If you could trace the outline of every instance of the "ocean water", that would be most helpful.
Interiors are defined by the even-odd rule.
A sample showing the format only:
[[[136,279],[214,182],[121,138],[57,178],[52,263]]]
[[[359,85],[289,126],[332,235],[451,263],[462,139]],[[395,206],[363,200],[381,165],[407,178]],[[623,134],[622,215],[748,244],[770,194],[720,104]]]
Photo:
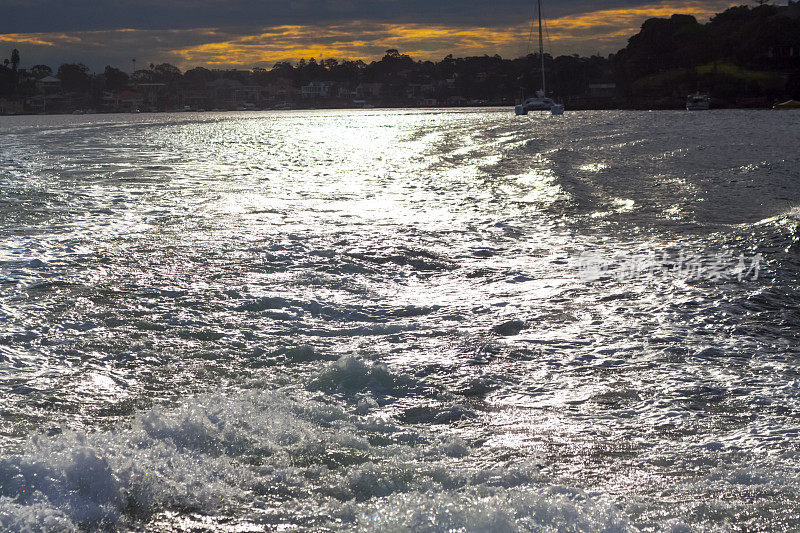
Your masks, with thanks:
[[[508,110],[366,111],[1,118],[0,132],[0,530],[545,532],[712,531],[800,531],[800,113],[763,111],[661,112],[587,112],[516,117]]]

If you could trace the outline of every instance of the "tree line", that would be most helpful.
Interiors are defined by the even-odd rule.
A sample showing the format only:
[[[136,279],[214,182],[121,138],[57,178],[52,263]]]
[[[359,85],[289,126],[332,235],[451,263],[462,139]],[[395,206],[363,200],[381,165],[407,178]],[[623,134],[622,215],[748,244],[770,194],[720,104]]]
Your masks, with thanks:
[[[591,84],[616,84],[618,102],[636,98],[685,95],[696,90],[706,91],[721,99],[743,96],[773,98],[800,97],[800,2],[789,2],[788,6],[761,5],[732,7],[716,15],[707,23],[701,24],[691,15],[648,19],[622,50],[609,56],[545,55],[549,92],[560,97],[578,97],[586,94]],[[94,74],[84,64],[62,64],[55,72],[47,65],[36,65],[24,71],[20,70],[20,53],[15,49],[0,67],[0,96],[22,98],[36,93],[36,81],[52,75],[59,79],[62,91],[95,95],[103,91],[120,91],[133,85],[158,83],[174,89],[203,89],[209,81],[232,78],[246,85],[286,84],[298,88],[316,80],[355,86],[364,83],[378,83],[386,86],[386,98],[402,98],[403,88],[413,84],[433,85],[439,98],[456,95],[470,100],[503,103],[525,93],[530,94],[540,86],[540,59],[536,53],[514,59],[504,59],[498,55],[457,58],[450,55],[439,61],[417,60],[392,48],[379,60],[367,63],[361,60],[305,59],[293,63],[280,61],[268,69],[256,67],[249,70],[212,70],[198,66],[184,72],[169,63],[153,64],[129,74],[115,67],[107,66],[102,73]]]

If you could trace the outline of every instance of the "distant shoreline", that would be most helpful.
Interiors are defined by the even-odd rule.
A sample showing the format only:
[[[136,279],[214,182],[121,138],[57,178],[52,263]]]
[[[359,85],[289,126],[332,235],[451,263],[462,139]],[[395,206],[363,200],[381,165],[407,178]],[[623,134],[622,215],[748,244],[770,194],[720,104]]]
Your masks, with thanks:
[[[298,106],[287,109],[279,108],[256,109],[200,110],[151,110],[135,112],[122,112],[118,111],[106,112],[92,112],[30,113],[0,114],[0,117],[33,116],[77,116],[116,115],[187,114],[185,115],[208,113],[256,113],[273,112],[346,110],[359,111],[394,110],[427,110],[434,111],[466,109],[506,110],[513,113],[513,104],[507,105],[465,106],[435,106],[431,107],[413,106],[394,106],[382,105],[367,107],[326,106],[308,107]],[[565,111],[686,111],[685,106],[643,106],[573,107],[567,106]],[[733,110],[773,110],[773,104],[758,106],[747,105],[739,106],[712,106],[710,111]]]

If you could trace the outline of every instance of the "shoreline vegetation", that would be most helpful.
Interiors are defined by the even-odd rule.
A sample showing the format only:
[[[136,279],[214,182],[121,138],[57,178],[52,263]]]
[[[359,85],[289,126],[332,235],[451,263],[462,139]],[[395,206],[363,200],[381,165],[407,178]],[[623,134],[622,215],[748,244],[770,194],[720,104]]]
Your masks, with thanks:
[[[531,96],[539,85],[539,54],[508,60],[497,55],[461,58],[449,55],[440,61],[418,61],[392,48],[381,60],[369,63],[359,60],[303,59],[295,63],[279,62],[269,69],[257,67],[247,70],[210,70],[199,66],[183,72],[167,62],[128,73],[109,65],[100,73],[93,73],[83,64],[62,64],[55,71],[45,64],[20,69],[21,53],[16,48],[0,67],[0,115],[93,113],[375,108],[511,107],[524,96]],[[624,49],[607,57],[545,56],[546,74],[552,95],[562,101],[568,110],[603,109],[683,109],[687,95],[698,91],[710,95],[712,108],[771,108],[776,102],[800,98],[800,1],[784,5],[733,6],[701,25],[693,16],[681,15],[646,20]]]

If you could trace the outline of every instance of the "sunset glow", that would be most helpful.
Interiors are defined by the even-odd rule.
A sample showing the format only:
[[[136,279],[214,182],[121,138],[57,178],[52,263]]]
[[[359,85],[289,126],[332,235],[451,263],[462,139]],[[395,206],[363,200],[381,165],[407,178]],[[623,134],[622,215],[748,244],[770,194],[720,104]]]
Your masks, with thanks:
[[[134,55],[150,62],[171,62],[182,68],[198,65],[217,67],[268,67],[279,61],[295,61],[301,58],[378,59],[389,48],[395,48],[417,59],[440,59],[450,53],[459,56],[500,54],[505,57],[516,57],[531,52],[530,20],[527,16],[517,25],[467,25],[424,23],[391,23],[357,20],[333,24],[283,25],[262,27],[252,32],[224,28],[162,29],[115,29],[77,32],[0,34],[0,42],[18,46],[27,45],[29,56],[45,57],[57,48],[64,59],[115,54]],[[667,17],[674,13],[690,14],[704,21],[715,12],[736,2],[654,2],[636,7],[589,11],[548,19],[546,49],[553,55],[578,53],[585,54],[608,54],[623,47],[628,37],[635,34],[643,21],[652,17]]]

